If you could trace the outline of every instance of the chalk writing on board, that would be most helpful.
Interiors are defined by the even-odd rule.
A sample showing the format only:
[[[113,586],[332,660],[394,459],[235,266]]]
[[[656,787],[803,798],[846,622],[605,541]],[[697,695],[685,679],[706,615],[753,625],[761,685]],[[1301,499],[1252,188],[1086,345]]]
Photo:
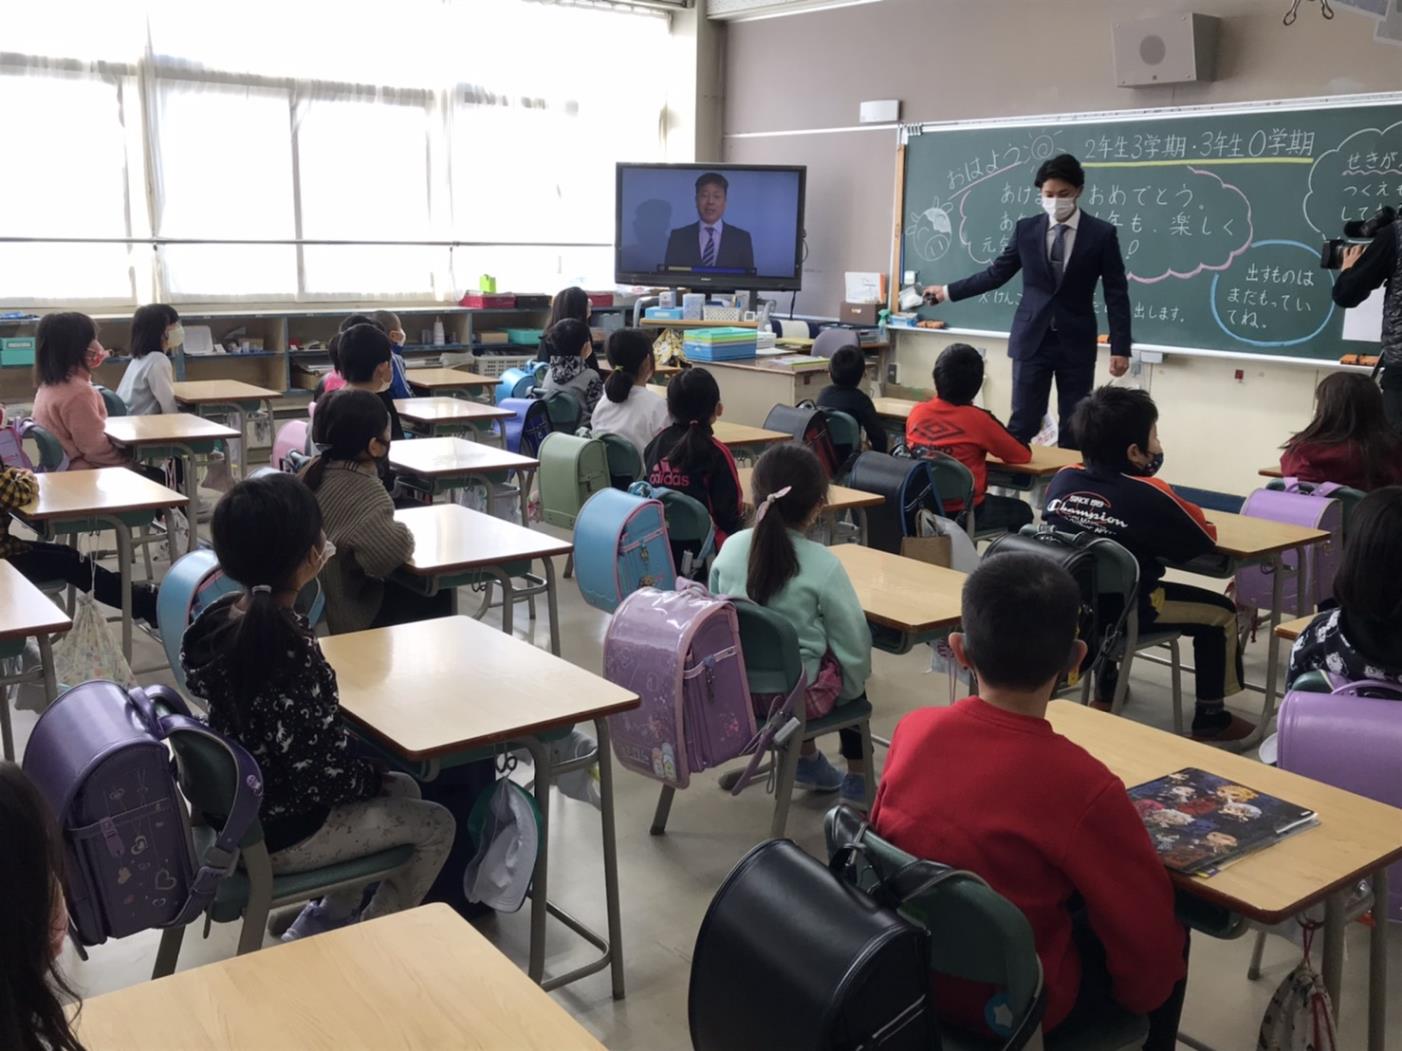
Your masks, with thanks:
[[[1328,237],[1336,236],[1344,221],[1369,217],[1385,204],[1402,205],[1402,120],[1383,128],[1372,127],[1359,130],[1346,138],[1336,147],[1320,154],[1310,170],[1304,204],[1305,218],[1316,232]]]
[[[1301,242],[1282,239],[1266,239],[1251,244],[1250,251],[1224,273],[1215,274],[1210,291],[1212,314],[1220,329],[1235,340],[1260,348],[1287,347],[1309,342],[1323,331],[1334,315],[1331,275],[1317,269],[1318,250]]]

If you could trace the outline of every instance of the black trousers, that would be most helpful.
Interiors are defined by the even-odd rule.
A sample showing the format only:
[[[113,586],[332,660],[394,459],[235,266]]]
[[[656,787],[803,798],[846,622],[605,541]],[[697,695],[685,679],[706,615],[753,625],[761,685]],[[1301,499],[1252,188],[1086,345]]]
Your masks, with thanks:
[[[1402,431],[1402,367],[1390,370],[1396,376],[1389,376],[1389,370],[1383,370],[1381,384],[1386,418],[1395,430]]]
[[[1010,532],[1016,532],[1026,525],[1032,524],[1035,516],[1031,505],[1021,499],[988,494],[975,510],[975,526],[981,532],[987,529],[998,528]]]
[[[1064,448],[1078,448],[1070,424],[1074,408],[1092,389],[1096,359],[1095,347],[1071,346],[1064,343],[1056,332],[1048,331],[1037,351],[1030,358],[1013,360],[1013,401],[1008,430],[1021,441],[1027,442],[1040,431],[1043,417],[1047,411],[1052,383],[1056,383],[1059,424],[1059,445]]]
[[[391,581],[386,581],[380,608],[370,627],[376,628],[409,623],[452,615],[452,591],[444,590],[431,597],[410,590]]]
[[[9,561],[25,577],[35,584],[61,580],[84,592],[90,592],[98,602],[116,609],[121,609],[121,575],[98,565],[75,549],[62,544],[31,542],[26,551],[10,556]],[[157,621],[155,591],[149,587],[134,585],[132,591],[132,615],[153,624]]]

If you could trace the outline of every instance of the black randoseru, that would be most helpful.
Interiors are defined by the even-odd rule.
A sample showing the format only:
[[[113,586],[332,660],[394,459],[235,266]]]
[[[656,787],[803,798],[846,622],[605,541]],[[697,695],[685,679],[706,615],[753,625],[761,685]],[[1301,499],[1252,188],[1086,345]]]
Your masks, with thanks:
[[[788,530],[802,530],[816,511],[825,503],[828,491],[827,477],[816,455],[805,446],[795,443],[771,446],[759,459],[751,479],[756,517],[747,570],[746,592],[753,601],[765,606],[799,571],[798,556]],[[769,501],[770,497],[788,487],[788,492]]]

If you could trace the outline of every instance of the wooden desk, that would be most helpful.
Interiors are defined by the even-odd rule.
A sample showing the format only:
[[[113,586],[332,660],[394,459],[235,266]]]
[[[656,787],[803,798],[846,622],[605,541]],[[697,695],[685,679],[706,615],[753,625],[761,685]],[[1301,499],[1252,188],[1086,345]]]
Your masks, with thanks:
[[[1315,615],[1309,615],[1279,624],[1274,630],[1274,634],[1282,640],[1293,643],[1314,619]]]
[[[502,421],[514,417],[514,412],[476,401],[444,397],[419,397],[408,399],[395,399],[394,404],[399,415],[413,431],[431,436],[439,436],[454,433],[468,433],[490,429],[494,423],[500,428],[501,444],[505,445],[505,434]]]
[[[200,416],[184,413],[137,416],[108,417],[105,424],[105,432],[114,445],[129,451],[139,462],[160,463],[172,458],[180,458],[184,464],[184,486],[188,502],[189,534],[188,551],[194,551],[198,546],[199,496],[196,457],[212,452],[218,444],[241,436],[241,432]]]
[[[542,983],[551,989],[611,964],[615,999],[624,996],[619,916],[612,774],[607,716],[639,706],[639,697],[587,671],[471,619],[458,616],[320,639],[321,649],[337,674],[342,709],[351,724],[393,754],[412,761],[428,759],[431,777],[440,757],[519,742],[531,751],[535,768],[535,793],[540,809],[540,848],[533,877],[530,977],[539,982],[543,977],[549,843],[551,761],[538,733],[592,719],[597,733],[603,845],[609,936],[598,943],[605,955],[592,964]]]
[[[459,392],[468,399],[484,397],[490,401],[493,396],[491,392],[499,382],[498,378],[486,377],[469,371],[450,368],[417,368],[405,370],[405,378],[410,387],[434,394]]]
[[[1035,511],[1040,511],[1045,503],[1045,494],[1051,480],[1061,469],[1081,462],[1081,453],[1076,450],[1064,449],[1054,446],[1032,445],[1032,460],[1026,464],[1010,465],[990,456],[987,462],[988,485],[1010,489],[1028,491],[1028,499]]]
[[[1386,901],[1386,867],[1402,855],[1402,811],[1321,783],[1069,701],[1054,700],[1047,713],[1055,730],[1086,749],[1131,787],[1189,766],[1197,767],[1311,809],[1319,815],[1319,824],[1232,863],[1210,878],[1171,875],[1178,887],[1265,924],[1287,919],[1321,900],[1326,900],[1326,935],[1322,969],[1337,1011],[1343,947],[1343,909],[1350,891],[1359,879],[1369,877]],[[1377,923],[1372,929],[1374,966],[1384,960],[1388,923]],[[1370,1044],[1374,1027],[1378,1002],[1370,1007]],[[1386,993],[1375,972],[1373,991]]]
[[[904,653],[918,643],[940,637],[959,625],[961,617],[961,594],[966,575],[957,571],[855,544],[843,544],[831,548],[847,572],[869,621],[898,633],[896,646],[882,645],[879,639],[874,643],[893,652]]]
[[[912,411],[920,402],[891,397],[877,397],[872,399],[878,416],[896,420],[905,421]]]
[[[1261,518],[1226,512],[1208,510],[1204,514],[1217,529],[1217,548],[1219,552],[1240,559],[1254,559],[1319,542],[1329,537],[1327,531]]]
[[[886,499],[880,495],[833,484],[828,488],[828,500],[824,513],[834,524],[837,516],[850,510],[858,524],[861,545],[866,546],[868,530],[866,508],[884,505]],[[747,496],[750,506],[755,507],[758,503],[753,496],[752,486],[753,468],[743,467],[738,469],[742,493]]]
[[[446,586],[453,589],[489,577],[499,582],[503,590],[502,629],[508,636],[514,631],[513,610],[516,601],[544,592],[547,598],[551,651],[558,656],[560,649],[557,593],[552,556],[571,554],[572,543],[453,503],[396,510],[395,518],[409,527],[415,537],[415,550],[409,562],[396,572],[396,581],[431,596]],[[539,558],[546,571],[542,580],[529,574],[531,564]],[[512,576],[526,577],[526,587],[515,587]]]
[[[38,680],[43,683],[47,702],[51,703],[57,695],[57,691],[50,635],[66,632],[72,626],[70,617],[6,559],[0,559],[0,660],[18,656],[23,652],[25,641],[32,636],[37,640],[41,655],[41,667],[38,673],[28,672],[0,677],[0,736],[5,760],[13,760],[15,755],[7,686]]]
[[[43,535],[89,532],[110,528],[116,533],[118,566],[122,584],[122,646],[124,655],[130,662],[132,625],[131,602],[131,528],[150,524],[161,510],[186,506],[188,498],[123,466],[37,474],[39,492],[35,499],[14,511],[15,516]],[[162,419],[158,416],[146,417],[126,417],[118,419]],[[193,536],[196,527],[192,516],[191,531]]]
[[[192,407],[198,415],[223,415],[237,419],[241,438],[238,467],[240,478],[247,475],[247,419],[250,412],[262,407],[266,409],[269,420],[273,420],[272,402],[282,396],[281,392],[234,380],[209,380],[205,381],[182,381],[173,384],[174,395],[178,403]]]
[[[792,435],[785,433],[719,419],[713,426],[714,437],[733,451],[736,456],[752,456],[754,448],[780,442],[792,441]]]
[[[469,924],[444,904],[433,904],[211,964],[93,998],[83,1004],[77,1034],[89,1051],[292,1051],[378,1051],[391,1047],[405,1051],[516,1051],[604,1051],[600,1044]]]
[[[1283,472],[1278,465],[1262,467],[1257,473],[1261,476],[1269,478],[1284,478]]]
[[[654,367],[654,375],[662,377],[670,377],[684,370],[679,365],[656,363]],[[614,368],[601,353],[595,355],[599,371],[604,374],[611,372]],[[659,385],[659,389],[665,391],[665,385]]]
[[[476,480],[491,492],[491,484],[508,471],[517,474],[523,522],[528,521],[528,503],[533,475],[539,465],[539,460],[480,443],[467,441],[457,437],[440,437],[395,441],[390,444],[389,463],[395,472],[421,481],[432,497],[442,492],[457,490]]]

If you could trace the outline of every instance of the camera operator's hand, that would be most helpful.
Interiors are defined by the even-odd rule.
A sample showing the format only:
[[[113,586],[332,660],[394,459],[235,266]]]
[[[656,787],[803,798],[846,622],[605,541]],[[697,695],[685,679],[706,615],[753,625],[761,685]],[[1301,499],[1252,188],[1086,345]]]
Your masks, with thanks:
[[[1368,246],[1362,245],[1350,245],[1344,249],[1341,259],[1340,271],[1345,271],[1351,268],[1361,257]]]

